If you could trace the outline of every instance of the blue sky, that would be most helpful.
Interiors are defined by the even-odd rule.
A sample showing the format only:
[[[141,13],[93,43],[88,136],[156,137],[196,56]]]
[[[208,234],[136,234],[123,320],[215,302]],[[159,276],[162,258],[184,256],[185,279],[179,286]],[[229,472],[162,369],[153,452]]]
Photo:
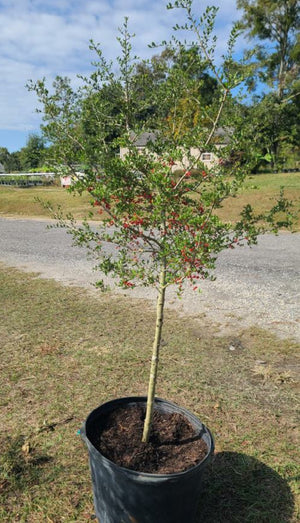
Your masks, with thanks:
[[[29,93],[25,86],[29,79],[35,80],[45,77],[50,85],[56,75],[67,76],[75,80],[78,73],[84,73],[90,71],[90,62],[94,58],[88,47],[90,38],[101,43],[106,57],[113,58],[118,53],[117,31],[125,16],[129,17],[129,29],[136,34],[135,42],[135,50],[139,56],[144,57],[154,52],[147,48],[147,44],[153,41],[158,42],[169,37],[171,27],[182,18],[182,13],[177,10],[167,11],[165,0],[0,0],[0,69],[1,73],[0,92],[0,147],[7,147],[10,152],[18,150],[25,145],[29,134],[39,130],[40,117],[35,111],[37,103],[34,93]],[[216,32],[218,39],[217,53],[222,54],[233,21],[238,19],[240,13],[236,12],[236,0],[195,0],[195,10],[212,4],[220,7],[217,19]],[[243,41],[239,41],[239,47],[243,46]]]

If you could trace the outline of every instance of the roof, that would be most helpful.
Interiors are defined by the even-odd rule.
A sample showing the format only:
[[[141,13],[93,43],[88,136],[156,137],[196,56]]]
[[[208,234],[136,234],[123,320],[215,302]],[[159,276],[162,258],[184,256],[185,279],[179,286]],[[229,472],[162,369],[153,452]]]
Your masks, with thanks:
[[[151,132],[143,132],[137,136],[133,133],[131,134],[131,138],[134,145],[138,147],[144,147],[150,142],[154,142],[156,141],[157,133],[153,131]]]
[[[220,127],[218,128],[217,128],[214,134],[215,139],[216,138],[219,138],[219,140],[216,140],[216,143],[228,144],[230,142],[230,138],[233,133],[233,128],[226,127]]]
[[[135,133],[131,133],[131,137],[133,144],[137,147],[146,147],[147,143],[151,142],[155,142],[158,133],[154,131],[149,132],[143,132],[137,136]],[[233,133],[233,128],[220,127],[216,129],[214,135],[215,139],[215,143],[226,144],[230,143],[230,137]]]

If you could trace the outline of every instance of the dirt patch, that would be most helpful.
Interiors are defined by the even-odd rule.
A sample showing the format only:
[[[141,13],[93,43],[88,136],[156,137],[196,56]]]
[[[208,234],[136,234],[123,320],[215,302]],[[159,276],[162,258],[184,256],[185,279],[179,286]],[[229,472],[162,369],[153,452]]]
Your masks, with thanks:
[[[202,461],[207,453],[207,446],[201,438],[201,434],[195,432],[195,429],[185,417],[178,413],[164,413],[155,409],[153,416],[153,425],[149,443],[145,444],[141,442],[145,412],[144,407],[137,405],[120,408],[108,414],[101,433],[93,436],[93,444],[104,456],[120,466],[137,471],[160,474],[169,474],[181,472],[190,468]]]

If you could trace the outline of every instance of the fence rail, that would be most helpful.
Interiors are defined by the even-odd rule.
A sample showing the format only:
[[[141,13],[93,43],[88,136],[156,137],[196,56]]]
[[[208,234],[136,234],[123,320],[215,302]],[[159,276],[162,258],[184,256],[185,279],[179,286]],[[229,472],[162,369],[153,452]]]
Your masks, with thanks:
[[[55,173],[0,173],[0,185],[9,186],[27,187],[49,185],[53,183],[55,177]]]

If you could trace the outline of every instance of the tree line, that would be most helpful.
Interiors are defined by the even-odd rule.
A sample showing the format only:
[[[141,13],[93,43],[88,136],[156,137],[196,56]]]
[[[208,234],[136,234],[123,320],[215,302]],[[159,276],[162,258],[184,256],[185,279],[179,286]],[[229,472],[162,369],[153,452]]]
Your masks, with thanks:
[[[184,132],[185,128],[202,125],[204,131],[220,101],[220,86],[225,70],[212,74],[209,61],[205,60],[196,44],[176,49],[166,43],[162,51],[148,60],[133,60],[130,66],[127,85],[101,77],[100,69],[105,70],[103,57],[99,46],[92,41],[89,46],[98,56],[97,70],[88,78],[82,78],[85,82],[85,88],[74,92],[68,79],[57,77],[53,85],[52,108],[56,113],[55,117],[60,126],[53,127],[46,121],[41,125],[42,135],[31,134],[22,150],[11,153],[4,147],[0,147],[0,161],[7,172],[38,169],[55,162],[57,133],[60,128],[59,142],[65,141],[67,159],[71,146],[74,163],[81,163],[86,155],[97,164],[99,160],[97,153],[99,143],[105,139],[113,154],[117,153],[122,129],[133,130],[137,127],[152,130],[156,128],[158,117],[180,122],[176,133]],[[239,95],[228,95],[227,106],[218,123],[220,127],[233,128],[239,133],[239,151],[233,148],[235,156],[241,153],[253,172],[269,167],[273,168],[295,167],[299,161],[299,141],[300,136],[299,119],[300,91],[299,68],[300,47],[299,28],[299,0],[237,0],[237,7],[241,12],[241,19],[236,25],[236,32],[249,39],[250,45],[242,60],[225,59],[224,64],[244,87]],[[177,71],[183,71],[189,84],[188,97],[181,99],[176,109],[178,115],[170,114],[175,108],[161,103],[161,97],[170,83],[170,89],[175,84],[170,81],[170,70],[174,81]],[[41,99],[46,95],[44,82],[28,86],[37,92]],[[66,133],[66,119],[72,119],[72,141]],[[85,138],[85,154],[78,145],[83,134]],[[99,114],[106,116],[99,125]],[[211,16],[215,16],[216,12],[212,7]]]
[[[6,173],[31,171],[37,169],[46,167],[48,148],[46,147],[44,139],[36,133],[31,133],[28,138],[25,146],[21,150],[10,153],[6,147],[0,147],[0,162],[3,166]]]

